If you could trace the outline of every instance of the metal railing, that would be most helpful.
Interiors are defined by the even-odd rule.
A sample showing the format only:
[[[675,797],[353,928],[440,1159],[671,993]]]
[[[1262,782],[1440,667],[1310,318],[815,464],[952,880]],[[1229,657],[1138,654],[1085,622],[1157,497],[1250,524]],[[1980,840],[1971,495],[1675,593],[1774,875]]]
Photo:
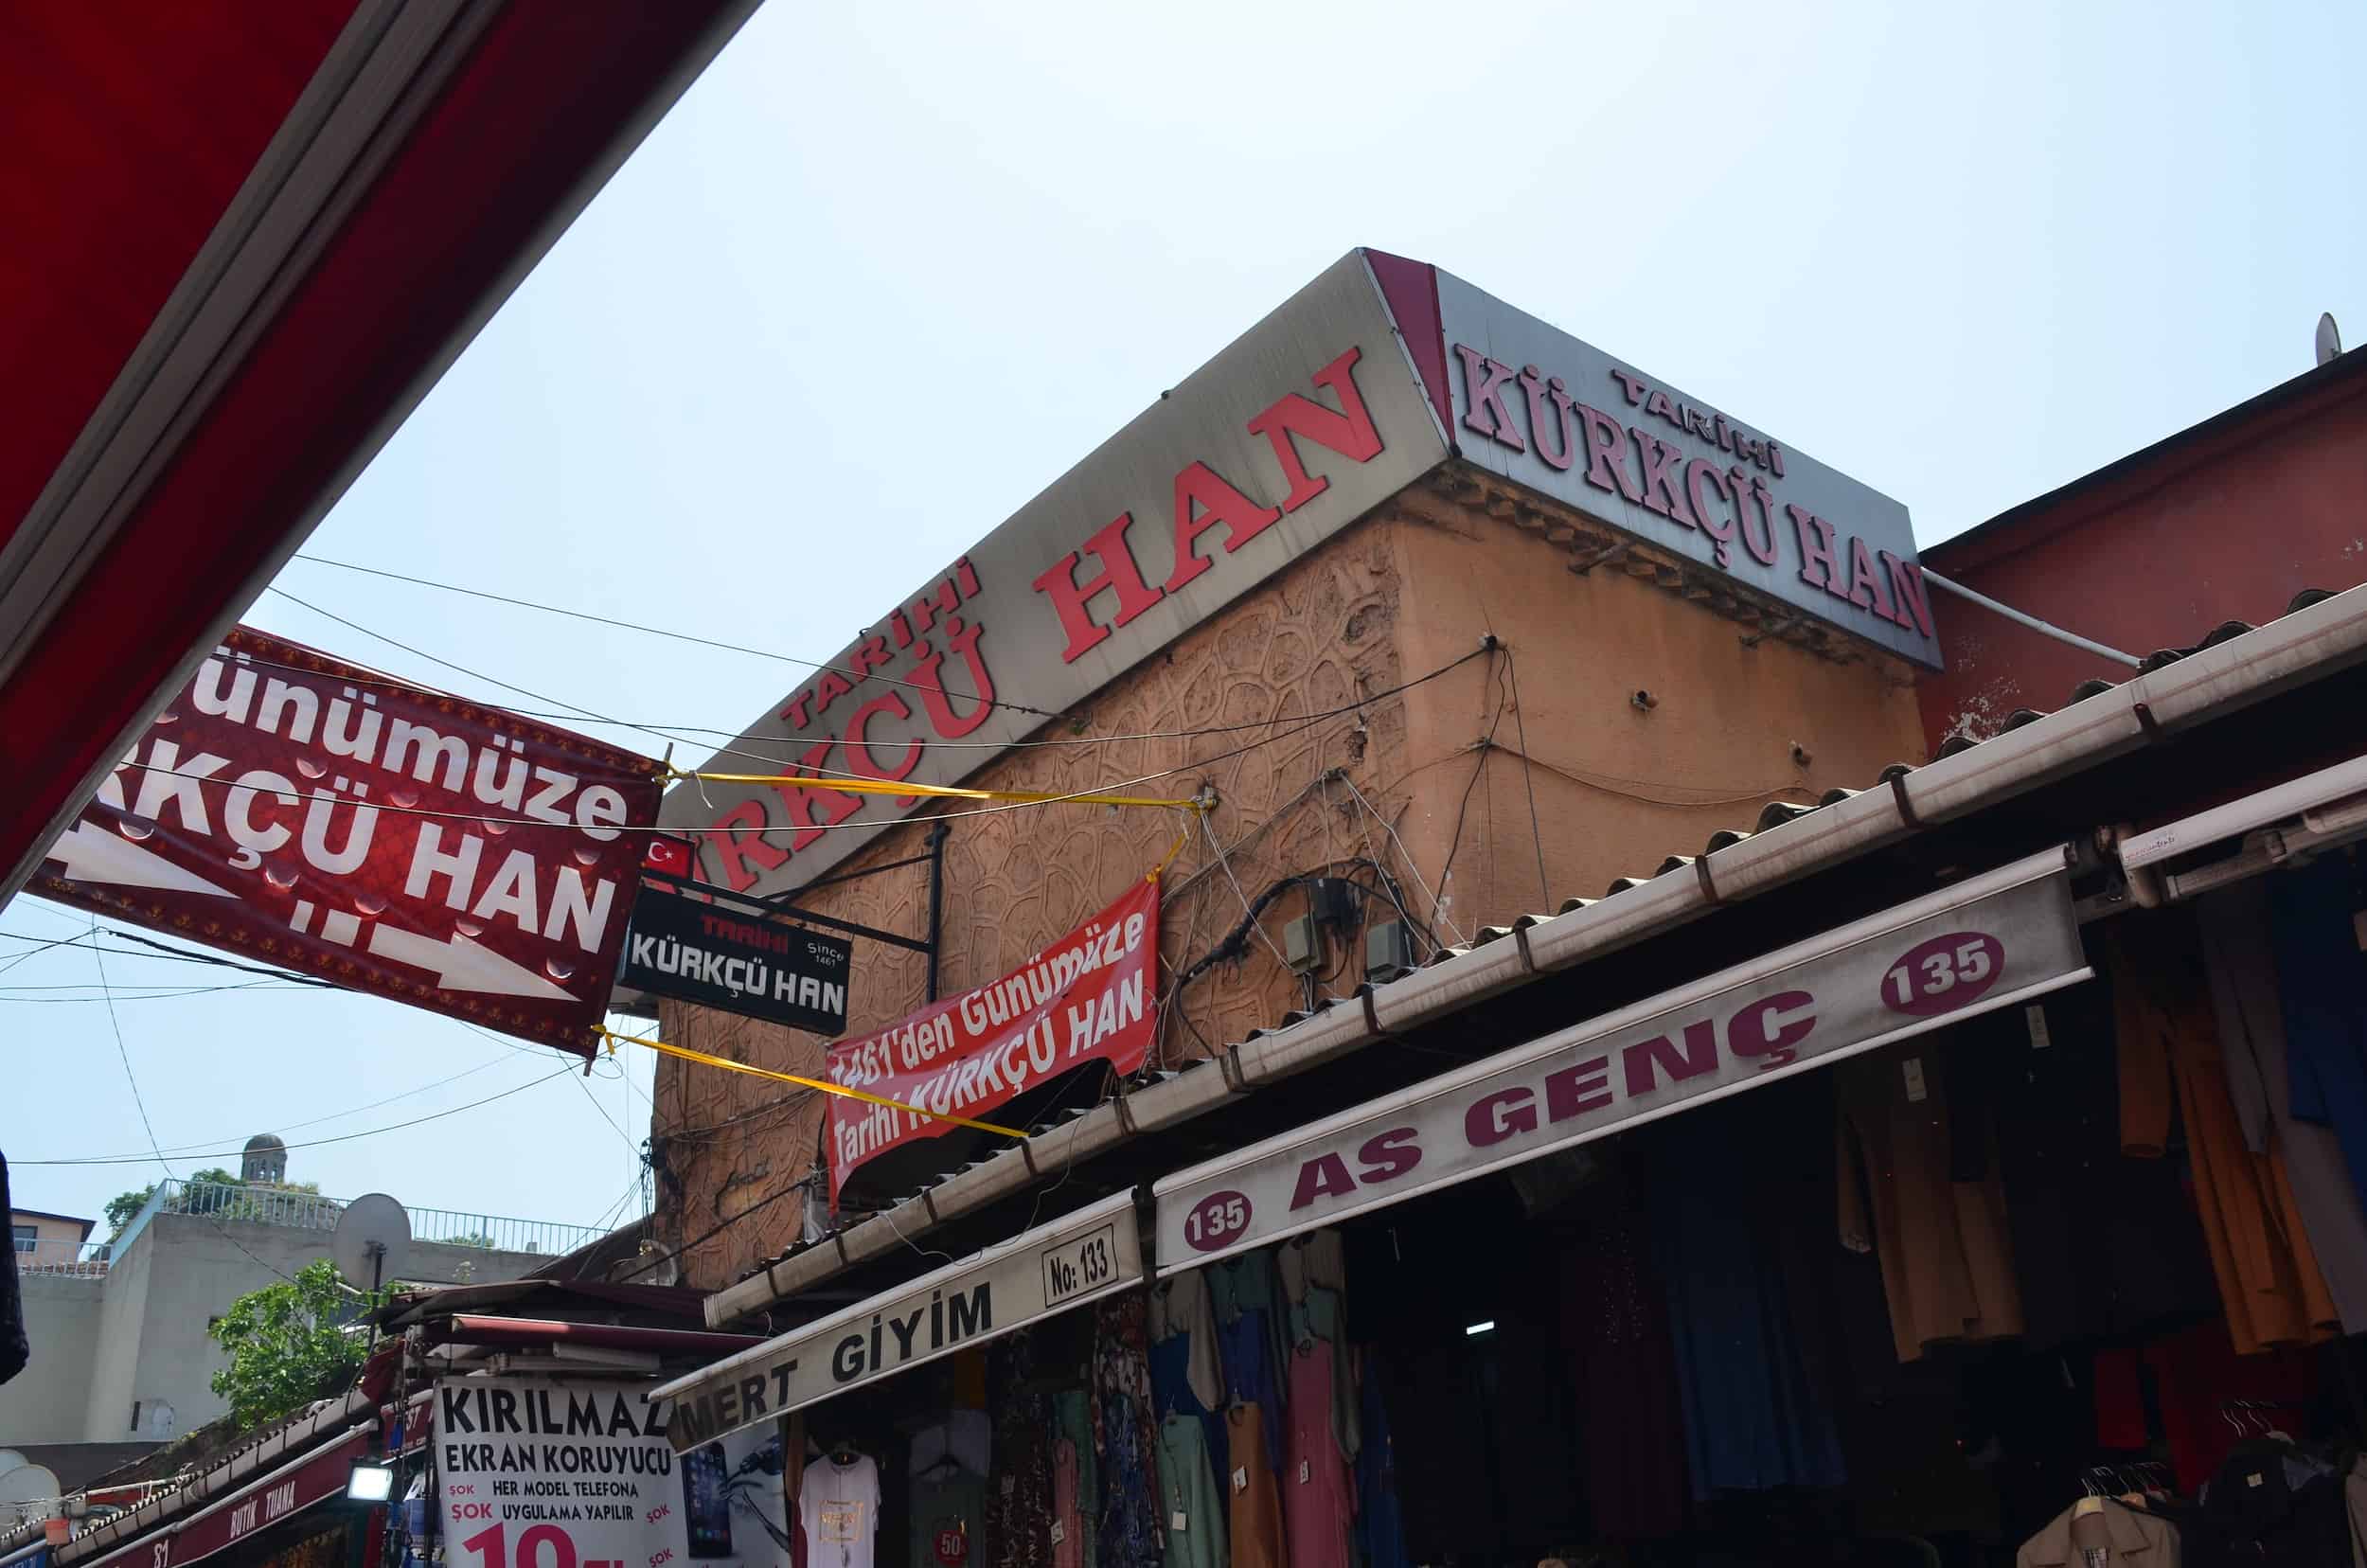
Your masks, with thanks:
[[[322,1231],[334,1230],[347,1201],[285,1187],[167,1180],[159,1184],[140,1211],[113,1241],[96,1250],[104,1257],[121,1257],[156,1213],[201,1215],[219,1222],[240,1222]],[[605,1232],[585,1226],[405,1205],[414,1241],[557,1256],[596,1238]]]
[[[76,1241],[61,1238],[15,1242],[15,1256],[18,1273],[103,1278],[108,1267],[104,1243]]]

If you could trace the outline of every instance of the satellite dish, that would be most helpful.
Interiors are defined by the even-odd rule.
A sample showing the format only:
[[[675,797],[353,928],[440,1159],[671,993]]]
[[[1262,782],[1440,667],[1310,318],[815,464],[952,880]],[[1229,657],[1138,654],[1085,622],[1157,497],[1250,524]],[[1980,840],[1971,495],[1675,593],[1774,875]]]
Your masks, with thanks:
[[[60,1483],[54,1472],[45,1467],[27,1464],[0,1475],[0,1513],[24,1521],[47,1517],[61,1496]]]
[[[374,1291],[400,1275],[407,1263],[411,1232],[406,1211],[396,1199],[382,1193],[372,1193],[350,1202],[341,1215],[330,1243],[330,1258],[341,1275],[357,1289]]]
[[[12,1449],[0,1449],[0,1474],[18,1469],[28,1463],[25,1455]]]
[[[2330,312],[2323,312],[2318,322],[2315,336],[2316,365],[2323,365],[2340,356],[2342,350],[2337,324]]]

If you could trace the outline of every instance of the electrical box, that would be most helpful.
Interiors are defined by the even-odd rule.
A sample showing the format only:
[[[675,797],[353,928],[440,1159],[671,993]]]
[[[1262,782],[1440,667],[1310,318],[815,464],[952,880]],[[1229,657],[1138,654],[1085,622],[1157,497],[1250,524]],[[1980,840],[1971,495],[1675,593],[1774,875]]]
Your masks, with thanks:
[[[1352,930],[1358,922],[1359,913],[1357,888],[1344,878],[1320,877],[1309,880],[1307,885],[1308,910],[1318,923],[1343,933]]]
[[[1283,950],[1287,965],[1292,971],[1304,974],[1318,971],[1322,965],[1323,949],[1315,918],[1310,914],[1304,914],[1288,921],[1283,928]]]
[[[1379,982],[1415,967],[1412,936],[1407,925],[1398,919],[1374,923],[1365,932],[1364,971],[1366,980]]]

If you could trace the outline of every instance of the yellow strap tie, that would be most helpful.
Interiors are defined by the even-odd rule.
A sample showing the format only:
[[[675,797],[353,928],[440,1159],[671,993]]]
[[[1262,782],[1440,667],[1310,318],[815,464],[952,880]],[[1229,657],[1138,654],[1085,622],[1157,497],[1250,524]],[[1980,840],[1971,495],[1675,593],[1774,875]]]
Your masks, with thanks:
[[[671,776],[715,783],[835,790],[846,793],[1032,803],[1065,803],[1185,810],[1200,810],[1196,800],[1145,797],[1097,793],[1002,790],[925,784],[881,779],[790,775],[762,775],[712,772],[676,772]]]
[[[1025,1140],[1026,1132],[999,1125],[935,1112],[824,1080],[768,1070],[653,1039],[625,1035],[596,1025],[595,1031],[612,1043],[620,1040],[642,1044],[663,1054],[731,1071],[811,1089],[1015,1139]]]

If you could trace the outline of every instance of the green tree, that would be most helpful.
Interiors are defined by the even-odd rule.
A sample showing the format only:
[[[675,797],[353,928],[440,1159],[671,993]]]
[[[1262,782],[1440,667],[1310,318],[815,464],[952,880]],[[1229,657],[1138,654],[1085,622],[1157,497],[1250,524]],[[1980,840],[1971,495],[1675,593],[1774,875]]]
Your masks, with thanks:
[[[146,1186],[122,1193],[108,1202],[103,1212],[112,1238],[118,1236],[146,1204],[155,1191],[155,1184],[151,1184]]]
[[[482,1232],[469,1232],[450,1237],[435,1238],[442,1244],[460,1247],[494,1250],[497,1244],[489,1235]]]
[[[355,1292],[343,1285],[329,1260],[318,1259],[302,1267],[293,1278],[240,1296],[208,1331],[229,1356],[229,1365],[212,1375],[211,1390],[230,1402],[233,1418],[248,1426],[279,1418],[351,1381],[365,1356],[364,1339],[347,1327],[383,1302],[385,1293]]]

